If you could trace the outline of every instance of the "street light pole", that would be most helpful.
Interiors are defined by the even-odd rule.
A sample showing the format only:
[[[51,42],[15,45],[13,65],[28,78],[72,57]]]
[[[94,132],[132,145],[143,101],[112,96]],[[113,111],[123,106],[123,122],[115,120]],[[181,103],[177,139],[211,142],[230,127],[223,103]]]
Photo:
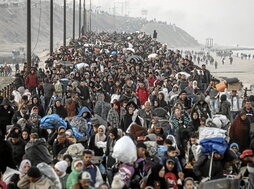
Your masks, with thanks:
[[[86,7],[85,3],[86,5],[86,0],[84,0],[83,5],[83,26],[82,35],[86,35],[85,34],[87,30],[86,29],[86,10],[85,5]]]
[[[53,54],[53,0],[50,0],[50,56],[54,55]]]
[[[89,30],[91,33],[91,25],[92,27],[91,18],[92,11],[91,4],[92,6],[91,1],[91,0],[90,1],[90,12],[89,10],[90,14],[89,17],[90,15],[89,22]]]
[[[27,0],[27,57],[28,71],[31,67],[31,0]]]
[[[79,0],[79,39],[81,36],[81,0]]]
[[[63,45],[65,48],[66,44],[66,0],[64,0],[64,20],[63,27],[64,25],[63,32]]]
[[[75,0],[73,0],[73,41],[75,38]]]

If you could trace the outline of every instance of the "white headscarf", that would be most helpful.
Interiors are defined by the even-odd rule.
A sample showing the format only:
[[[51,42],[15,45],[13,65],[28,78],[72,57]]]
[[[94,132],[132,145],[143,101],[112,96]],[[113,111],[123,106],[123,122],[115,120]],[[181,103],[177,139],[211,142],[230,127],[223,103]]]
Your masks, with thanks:
[[[105,131],[106,133],[106,127],[104,125],[100,125],[98,129],[102,129],[103,130],[103,134],[101,137],[98,132],[95,136],[95,146],[97,146],[98,148],[97,142],[101,142],[100,141],[104,142],[106,138]]]
[[[31,168],[31,162],[27,159],[26,159],[22,160],[22,161],[19,168],[19,172],[22,174],[26,174],[25,170],[24,172],[24,167],[27,163]]]
[[[68,167],[68,163],[64,160],[60,161],[55,164],[55,168],[59,170],[62,174],[60,177],[61,178],[65,176],[66,175],[66,171]]]

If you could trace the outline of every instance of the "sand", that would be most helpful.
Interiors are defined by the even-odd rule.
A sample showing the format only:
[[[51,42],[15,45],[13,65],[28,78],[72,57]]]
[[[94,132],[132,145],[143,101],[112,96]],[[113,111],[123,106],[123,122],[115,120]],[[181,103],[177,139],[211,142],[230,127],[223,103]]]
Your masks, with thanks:
[[[213,57],[218,63],[218,66],[216,70],[214,65],[208,65],[206,66],[209,71],[210,69],[211,74],[215,76],[217,78],[222,79],[225,77],[229,78],[236,77],[243,83],[244,87],[248,87],[253,84],[254,84],[254,78],[253,80],[254,72],[254,61],[253,59],[249,60],[239,58],[234,56],[233,59],[233,63],[234,64],[230,65],[228,57],[224,60],[226,61],[224,65],[222,65],[221,58],[215,55],[217,54],[213,53],[210,53]],[[201,62],[200,65],[201,67]]]

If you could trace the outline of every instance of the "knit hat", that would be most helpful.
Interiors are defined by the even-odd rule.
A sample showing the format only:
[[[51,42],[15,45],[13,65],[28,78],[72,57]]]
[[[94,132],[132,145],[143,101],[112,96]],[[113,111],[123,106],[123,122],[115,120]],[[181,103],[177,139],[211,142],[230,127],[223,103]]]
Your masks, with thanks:
[[[235,147],[239,150],[239,147],[237,143],[232,143],[230,146],[230,148]]]
[[[68,167],[68,163],[66,161],[62,160],[63,161],[60,161],[55,164],[55,168],[59,170],[61,173],[65,173]]]
[[[28,170],[27,174],[28,176],[33,178],[37,178],[41,177],[41,173],[39,169],[36,167],[32,167]]]
[[[83,161],[82,160],[79,160],[75,161],[73,165],[74,165],[75,168],[80,162],[83,166]]]

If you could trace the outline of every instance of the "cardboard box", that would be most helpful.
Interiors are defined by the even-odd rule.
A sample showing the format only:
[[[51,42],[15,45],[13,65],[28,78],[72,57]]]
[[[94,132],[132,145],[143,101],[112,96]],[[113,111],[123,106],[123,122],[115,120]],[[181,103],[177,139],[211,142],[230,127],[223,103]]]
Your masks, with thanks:
[[[241,90],[242,86],[242,82],[240,82],[236,83],[228,84],[228,88],[227,86],[228,90],[234,90],[238,91]]]

